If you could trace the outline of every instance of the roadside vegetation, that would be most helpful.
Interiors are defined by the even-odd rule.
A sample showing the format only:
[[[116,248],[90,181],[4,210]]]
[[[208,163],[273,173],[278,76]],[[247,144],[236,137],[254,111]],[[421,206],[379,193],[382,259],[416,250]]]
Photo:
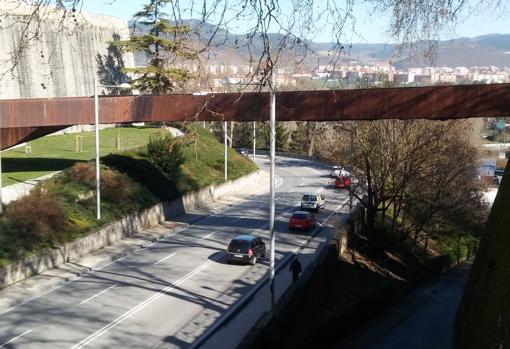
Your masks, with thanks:
[[[501,184],[487,223],[487,233],[482,237],[478,254],[474,262],[456,318],[454,339],[456,348],[468,349],[485,348],[507,348],[510,344],[510,313],[508,309],[510,294],[510,259],[508,255],[508,248],[510,244],[510,217],[509,213],[510,191],[510,175],[508,167]]]
[[[4,265],[37,251],[54,247],[85,235],[106,224],[114,221],[126,215],[149,207],[160,201],[175,198],[189,191],[196,190],[211,184],[223,183],[223,147],[210,132],[193,124],[184,128],[185,136],[174,138],[168,134],[153,133],[146,146],[121,153],[108,155],[102,158],[101,179],[101,201],[102,217],[100,221],[96,221],[95,176],[95,162],[77,162],[52,178],[39,184],[26,196],[7,205],[5,214],[0,218],[0,265]],[[229,179],[234,179],[256,170],[256,165],[246,158],[229,148]]]
[[[291,150],[303,154],[314,155],[332,164],[346,165],[350,163],[351,147],[351,135],[353,142],[352,153],[359,189],[351,188],[362,206],[359,215],[352,217],[358,229],[354,235],[349,228],[347,248],[343,255],[337,255],[333,246],[312,274],[303,276],[307,281],[295,290],[289,289],[292,295],[284,299],[288,302],[275,311],[275,316],[250,345],[254,348],[270,347],[291,348],[335,347],[341,344],[341,340],[378,313],[389,307],[428,278],[434,277],[453,264],[461,262],[476,254],[480,239],[484,235],[488,211],[482,200],[483,185],[477,178],[479,153],[471,123],[467,121],[434,122],[422,120],[385,120],[379,121],[344,123],[297,123],[290,131],[289,145]],[[483,302],[474,302],[472,293],[466,297],[464,314],[488,313],[493,321],[485,325],[487,329],[502,318],[506,321],[499,308],[486,309]],[[472,288],[480,295],[479,289],[488,281],[492,266],[487,264],[477,269],[477,279],[472,281]],[[457,325],[459,332],[476,334],[481,322],[476,320],[465,325],[461,320]],[[485,247],[485,253],[497,250],[503,238]],[[497,224],[493,222],[492,227],[502,233],[504,224],[501,217]],[[505,268],[509,264],[501,260],[496,268]],[[473,347],[483,347],[482,342],[473,340]],[[492,292],[483,287],[485,293]],[[502,298],[492,295],[494,300]]]
[[[421,246],[414,246],[411,239],[403,241],[384,230],[377,229],[376,233],[370,237],[363,233],[349,236],[348,246],[343,255],[339,255],[335,245],[331,245],[326,249],[324,258],[312,273],[302,275],[298,287],[290,288],[288,297],[284,297],[284,303],[274,311],[275,315],[247,347],[252,348],[340,348],[342,340],[361,327],[377,314],[389,308],[421,283],[440,274],[449,264],[448,258],[443,256],[433,256]]]
[[[461,261],[473,254],[483,230],[488,211],[482,201],[483,183],[477,179],[480,155],[479,147],[480,141],[476,126],[471,121],[382,120],[349,123],[333,122],[306,122],[278,123],[276,131],[277,150],[318,157],[326,162],[345,166],[350,163],[351,150],[350,145],[352,135],[353,147],[352,152],[356,175],[360,180],[360,190],[352,189],[364,208],[367,231],[373,231],[383,229],[398,237],[402,241],[410,238],[413,243],[449,256],[452,261]],[[252,127],[251,123],[232,123],[230,130],[234,129],[233,147],[247,148],[251,147]],[[257,144],[259,148],[267,148],[269,143],[269,126],[265,123],[257,123]],[[222,136],[221,124],[212,124],[218,138]]]

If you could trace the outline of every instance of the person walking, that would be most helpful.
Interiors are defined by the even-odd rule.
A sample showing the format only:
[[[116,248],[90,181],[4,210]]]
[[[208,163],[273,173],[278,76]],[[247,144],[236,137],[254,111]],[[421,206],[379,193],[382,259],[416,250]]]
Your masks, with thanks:
[[[302,270],[302,267],[300,262],[297,256],[296,257],[290,265],[289,270],[291,273],[292,271],[293,283],[294,283],[297,281]]]

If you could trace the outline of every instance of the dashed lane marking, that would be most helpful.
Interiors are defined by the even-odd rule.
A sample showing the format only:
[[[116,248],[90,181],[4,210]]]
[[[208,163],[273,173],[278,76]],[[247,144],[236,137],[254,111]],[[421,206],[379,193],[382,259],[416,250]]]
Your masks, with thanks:
[[[105,289],[91,297],[81,302],[80,305],[84,304],[90,301],[104,293],[105,293],[117,286],[119,285],[117,284],[115,284]]]

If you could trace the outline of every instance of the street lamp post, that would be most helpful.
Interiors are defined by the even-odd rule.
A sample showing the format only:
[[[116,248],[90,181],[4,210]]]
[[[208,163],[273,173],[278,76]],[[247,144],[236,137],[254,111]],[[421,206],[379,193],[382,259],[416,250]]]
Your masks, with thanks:
[[[352,213],[353,203],[353,191],[352,193],[353,187],[353,162],[354,142],[354,130],[351,123],[350,142],[350,169],[349,174],[350,172],[349,178],[351,187],[349,191],[349,212]]]
[[[131,89],[130,85],[126,83],[123,83],[119,85],[104,85],[98,83],[97,77],[94,77],[94,100],[95,122],[95,151],[96,155],[95,159],[96,175],[96,219],[101,220],[100,198],[100,155],[99,148],[100,150],[99,133],[99,106],[98,89],[99,87],[114,88]]]
[[[99,220],[101,219],[100,202],[100,177],[99,142],[99,114],[98,91],[98,85],[97,76],[94,79],[94,98],[95,120],[95,145],[96,157],[95,161],[96,169],[96,219]]]
[[[225,182],[227,181],[228,177],[227,178],[228,172],[227,167],[228,163],[227,146],[228,131],[227,127],[228,127],[227,121],[224,121],[224,126],[223,124],[224,132],[224,178]]]
[[[275,217],[275,159],[276,115],[276,76],[273,70],[271,70],[271,81],[269,82],[270,92],[270,174],[270,197],[269,220],[270,246],[270,261],[269,280],[271,303],[271,309],[273,309],[275,302],[275,296],[274,292],[275,286]],[[253,159],[255,162],[256,156],[255,152],[256,142],[256,124],[254,121],[253,138]],[[225,148],[227,139],[226,132],[226,121],[224,127],[225,137]],[[235,84],[238,85],[252,85],[250,84]],[[226,165],[226,152],[225,154],[225,167]],[[230,88],[230,82],[226,83]],[[225,178],[226,176],[226,167],[225,169]]]
[[[275,139],[276,133],[275,129],[276,117],[276,77],[273,71],[271,71],[270,96],[270,174],[270,209],[269,216],[270,220],[269,224],[270,242],[270,273],[269,278],[270,282],[271,304],[271,309],[273,309],[275,304],[275,232],[274,228],[275,222]]]
[[[253,121],[253,154],[253,161],[255,164],[256,160],[256,121]]]
[[[2,198],[3,200],[2,193],[3,186],[2,179],[2,157],[1,152],[2,154],[2,148],[1,143],[2,145],[1,138],[1,117],[0,119],[0,214],[4,213],[3,212],[3,203]]]

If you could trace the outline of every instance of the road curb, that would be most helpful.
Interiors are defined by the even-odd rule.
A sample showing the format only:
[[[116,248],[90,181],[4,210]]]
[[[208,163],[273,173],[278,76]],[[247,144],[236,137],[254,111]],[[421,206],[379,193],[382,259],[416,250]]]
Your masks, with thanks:
[[[269,283],[269,277],[267,274],[245,296],[232,305],[232,307],[224,314],[197,339],[191,345],[188,349],[196,349],[203,345],[218,329],[228,324],[239,312],[243,310],[250,300],[255,297],[260,290]],[[288,265],[288,263],[313,241],[323,229],[328,229],[325,223],[342,209],[349,202],[346,198],[333,212],[333,213],[321,222],[319,227],[298,247],[294,251],[290,253],[279,262],[275,269],[275,274],[277,274]],[[317,261],[323,259],[326,254],[327,249],[327,245],[321,249],[318,258],[309,265],[296,284],[290,285],[277,302],[275,308],[279,308],[282,301],[291,290],[290,296],[294,293],[304,281],[308,279],[317,265]],[[252,338],[250,333],[256,329],[257,334],[272,318],[277,312],[264,312],[245,338]],[[239,343],[237,348],[242,349],[249,348],[249,345],[244,344],[244,340]]]

